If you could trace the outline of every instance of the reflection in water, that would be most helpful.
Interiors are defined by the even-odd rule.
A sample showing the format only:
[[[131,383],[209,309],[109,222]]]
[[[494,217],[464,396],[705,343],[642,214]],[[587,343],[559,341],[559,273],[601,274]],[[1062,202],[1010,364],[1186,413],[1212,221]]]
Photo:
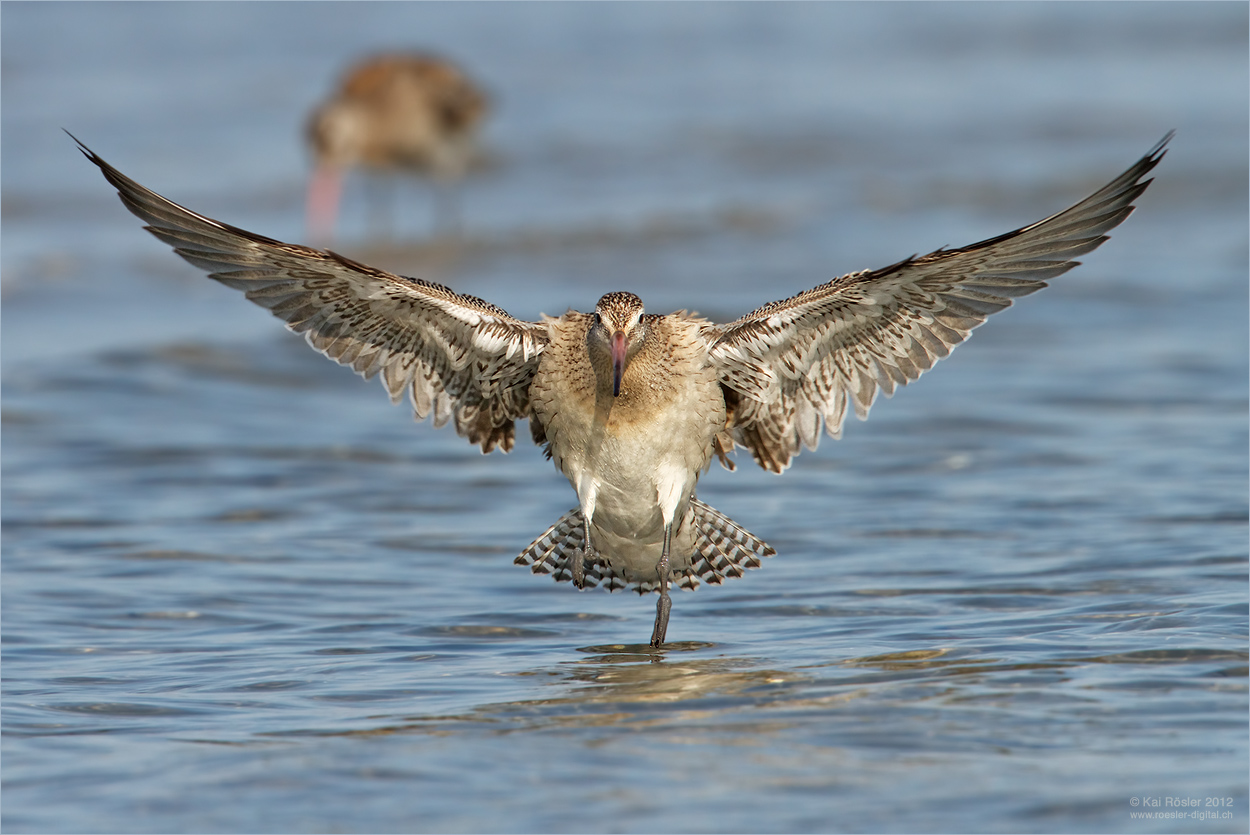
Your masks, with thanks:
[[[714,645],[690,642],[654,650],[644,645],[608,645],[583,648],[588,657],[549,668],[532,669],[517,675],[551,679],[544,687],[560,692],[550,697],[482,705],[464,714],[381,716],[366,727],[348,730],[308,728],[256,734],[255,740],[314,737],[383,737],[410,734],[461,737],[467,745],[478,734],[494,735],[596,732],[611,728],[663,733],[667,739],[697,744],[738,742],[768,751],[792,735],[807,746],[855,746],[861,750],[895,751],[900,754],[978,752],[988,745],[1002,753],[1050,750],[1068,738],[1076,741],[1092,721],[1109,734],[1111,724],[1121,724],[1127,739],[1137,725],[1132,715],[1120,721],[1108,716],[1097,692],[1065,692],[1073,669],[1092,663],[1127,663],[1128,659],[1085,657],[1047,663],[1013,663],[1002,659],[969,657],[941,648],[851,658],[789,670],[761,667],[757,658],[680,657],[714,650]],[[1144,652],[1138,663],[1172,665],[1200,659],[1216,663],[1230,675],[1244,677],[1246,652]],[[1219,670],[1204,688],[1222,688]],[[930,725],[924,717],[946,716],[940,724]],[[1143,669],[1145,682],[1154,674]]]
[[[1056,687],[1071,679],[1062,672],[1090,663],[1178,664],[1195,661],[1234,663],[1228,674],[1244,671],[1248,653],[1203,650],[1142,652],[1131,659],[1116,656],[1071,658],[1052,662],[1020,663],[997,658],[962,657],[943,647],[859,657],[787,670],[760,668],[757,658],[680,658],[684,654],[714,650],[715,644],[686,641],[655,650],[646,645],[607,645],[582,648],[588,657],[552,668],[529,670],[516,675],[551,678],[545,686],[561,691],[558,696],[482,705],[465,714],[391,717],[372,727],[347,731],[306,729],[289,732],[265,732],[258,736],[367,736],[410,733],[456,733],[477,730],[505,733],[613,726],[648,728],[698,726],[705,733],[759,731],[783,726],[801,728],[813,722],[813,713],[824,716],[817,722],[838,722],[830,711],[846,711],[851,702],[865,703],[854,715],[917,709],[931,701],[948,705],[995,702],[1004,715],[999,721],[1025,722],[1036,709],[1033,688],[1020,688],[1030,682]],[[891,746],[891,736],[883,733],[877,743]],[[743,709],[755,710],[752,720],[743,720]],[[1087,696],[1072,702],[1094,704]]]
[[[777,670],[755,669],[757,663],[747,659],[721,658],[704,659],[700,658],[682,659],[672,656],[712,648],[712,644],[696,642],[676,642],[654,651],[647,645],[590,647],[581,651],[599,653],[565,668],[566,681],[582,684],[568,695],[547,704],[605,704],[672,703],[712,698],[756,698],[756,689],[798,679],[796,675]]]

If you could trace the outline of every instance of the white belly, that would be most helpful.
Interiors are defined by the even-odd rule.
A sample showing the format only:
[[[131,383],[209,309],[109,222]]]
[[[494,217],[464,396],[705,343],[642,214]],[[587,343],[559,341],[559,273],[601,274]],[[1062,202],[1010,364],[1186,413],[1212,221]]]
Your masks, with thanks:
[[[616,567],[653,576],[661,556],[666,525],[672,525],[671,566],[685,566],[694,546],[693,535],[684,531],[689,500],[712,453],[711,443],[725,423],[725,406],[718,379],[690,319],[664,325],[675,335],[667,341],[657,339],[652,352],[639,353],[625,370],[619,396],[613,394],[610,374],[598,373],[586,355],[585,330],[566,333],[555,327],[531,389],[533,410],[542,423],[554,464],[564,473],[577,492],[582,516],[590,522],[591,547]]]

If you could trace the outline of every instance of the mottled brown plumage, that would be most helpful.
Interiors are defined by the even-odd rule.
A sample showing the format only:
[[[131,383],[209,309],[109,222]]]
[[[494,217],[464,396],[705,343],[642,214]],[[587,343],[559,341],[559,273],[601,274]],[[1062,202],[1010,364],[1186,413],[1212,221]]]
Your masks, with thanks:
[[[427,174],[444,183],[461,178],[469,167],[475,137],[489,109],[488,96],[459,68],[445,59],[423,54],[394,53],[375,56],[358,63],[346,73],[329,99],[317,107],[309,119],[306,134],[314,159],[314,170],[309,189],[309,229],[314,238],[323,239],[332,233],[343,171],[354,168]]]
[[[592,314],[573,311],[537,323],[518,320],[490,303],[434,283],[392,275],[329,252],[281,243],[198,215],[142,187],[83,147],[134,214],[184,258],[273,312],[323,353],[367,376],[380,375],[394,401],[408,393],[417,416],[446,422],[485,451],[512,448],[515,420],[527,417],[533,434],[577,492],[579,504],[531,543],[515,561],[576,584],[660,592],[651,644],[665,642],[672,582],[686,588],[739,575],[774,550],[695,497],[696,482],[714,454],[726,464],[735,445],[745,446],[763,468],[781,473],[803,446],[815,448],[823,431],[837,438],[849,406],[864,419],[879,390],[888,395],[920,376],[988,317],[1077,265],[1073,258],[1093,250],[1133,211],[1133,203],[1152,181],[1143,179],[1161,160],[1169,135],[1126,172],[1075,206],[1036,223],[964,248],[906,259],[883,269],[849,274],[790,298],[772,302],[729,324],[715,324],[683,312],[647,315],[638,296],[620,291],[603,295]]]

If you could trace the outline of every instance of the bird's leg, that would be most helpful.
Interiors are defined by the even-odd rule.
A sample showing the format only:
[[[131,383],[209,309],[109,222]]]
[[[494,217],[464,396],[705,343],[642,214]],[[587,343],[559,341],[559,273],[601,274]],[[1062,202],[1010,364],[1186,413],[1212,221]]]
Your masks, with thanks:
[[[662,553],[657,569],[659,576],[659,585],[660,597],[657,603],[657,613],[650,645],[657,648],[664,644],[672,602],[668,590],[670,575],[671,524],[666,524],[664,530],[664,539]]]
[[[585,578],[586,566],[592,559],[595,552],[591,539],[591,526],[595,511],[597,501],[598,484],[594,479],[580,480],[576,483],[583,524],[584,537],[581,557],[575,554],[570,558],[573,563],[570,567],[572,574],[572,582],[576,588],[581,589],[585,587]]]
[[[582,552],[580,556],[575,553],[571,557],[572,583],[577,588],[582,590],[585,586],[585,570],[586,564],[592,551],[590,532],[590,519],[584,519],[584,542]]]

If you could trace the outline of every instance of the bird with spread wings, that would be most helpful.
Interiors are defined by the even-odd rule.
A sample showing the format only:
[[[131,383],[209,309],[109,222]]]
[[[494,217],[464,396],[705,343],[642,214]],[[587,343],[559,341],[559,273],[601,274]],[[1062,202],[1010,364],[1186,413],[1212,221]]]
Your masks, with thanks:
[[[730,453],[742,445],[765,470],[782,473],[804,446],[815,449],[823,432],[839,438],[849,407],[863,420],[877,396],[914,381],[992,315],[1071,269],[1132,213],[1171,137],[1171,132],[1128,170],[1080,202],[1040,221],[959,249],[942,249],[879,269],[851,273],[784,300],[771,302],[725,325],[680,312],[661,316],[645,313],[637,295],[606,293],[591,314],[574,311],[538,322],[520,320],[487,301],[429,281],[392,274],[328,251],[278,241],[207,218],[170,201],[122,174],[81,143],[79,148],[117,190],[125,206],[180,256],[273,313],[324,355],[370,379],[378,375],[395,403],[407,395],[419,420],[432,415],[435,427],[452,421],[457,432],[486,452],[514,447],[516,421],[522,418],[578,493],[579,504],[532,542],[515,561],[574,584],[660,592],[651,645],[665,642],[671,583],[687,588],[740,575],[774,550],[695,496],[696,482],[714,454],[731,470]]]

